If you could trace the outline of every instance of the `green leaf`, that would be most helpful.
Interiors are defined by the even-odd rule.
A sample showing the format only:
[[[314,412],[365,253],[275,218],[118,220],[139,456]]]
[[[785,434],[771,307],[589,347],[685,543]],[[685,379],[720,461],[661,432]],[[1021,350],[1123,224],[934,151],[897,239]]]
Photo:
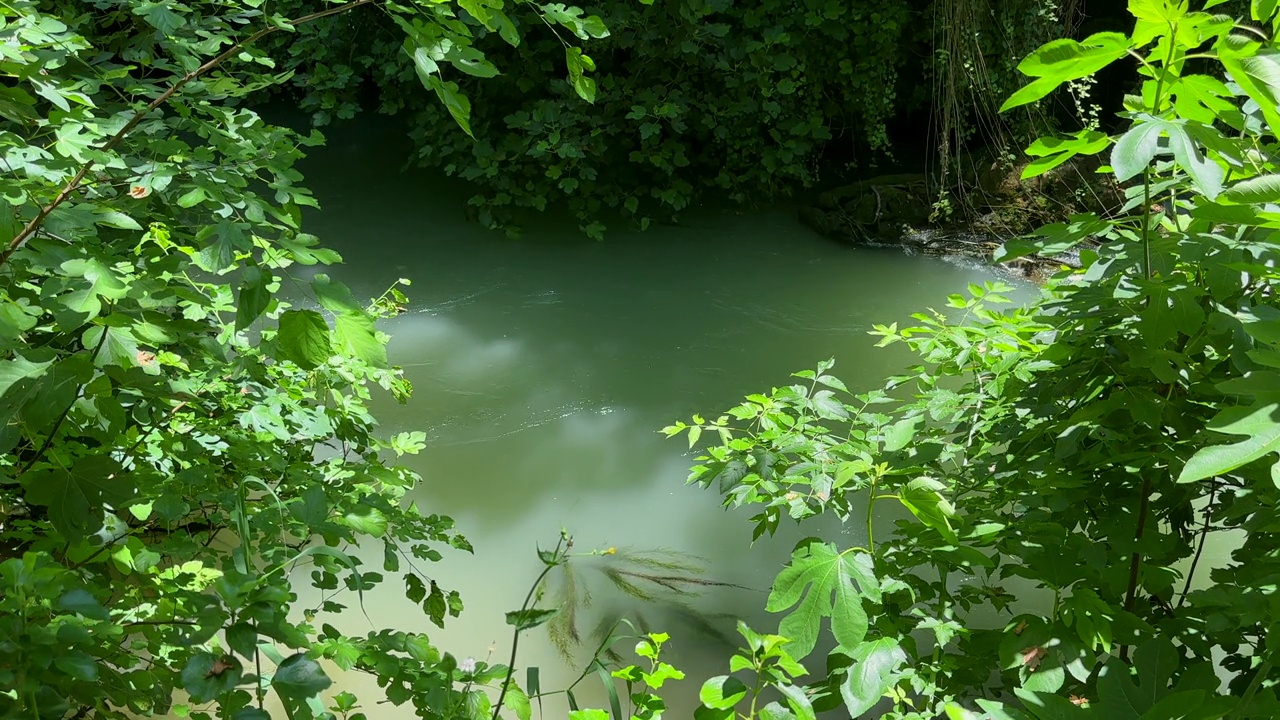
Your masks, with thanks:
[[[790,563],[775,579],[766,607],[769,612],[782,612],[795,607],[794,611],[781,621],[779,633],[792,640],[791,651],[797,660],[807,656],[815,646],[823,617],[831,617],[832,632],[842,647],[854,647],[864,640],[868,625],[868,618],[862,607],[863,596],[879,602],[879,585],[871,570],[871,561],[863,552],[855,550],[837,551],[834,545],[809,540],[794,552]]]
[[[66,275],[83,279],[89,281],[89,287],[71,292],[60,296],[61,303],[75,312],[88,315],[90,319],[98,316],[102,308],[101,300],[119,300],[127,294],[128,286],[116,272],[95,258],[69,260],[61,264],[61,269]]]
[[[735,677],[726,675],[722,675],[708,679],[701,687],[699,694],[700,701],[705,706],[714,710],[729,710],[733,708],[746,696],[748,689],[744,683]]]
[[[334,339],[339,351],[346,355],[360,360],[376,368],[385,368],[389,366],[386,347],[378,338],[376,332],[376,323],[373,317],[362,311],[357,312],[345,312],[335,316]]]
[[[1020,174],[1020,178],[1024,180],[1035,178],[1046,173],[1072,159],[1077,153],[1071,151],[1039,158],[1027,164]]]
[[[250,659],[255,657],[258,639],[258,633],[253,627],[246,623],[241,622],[231,625],[226,631],[226,640],[229,648],[243,657]]]
[[[1206,75],[1191,74],[1177,79],[1169,89],[1175,98],[1175,109],[1178,117],[1211,126],[1223,115],[1238,112],[1230,100],[1231,92],[1218,78]]]
[[[283,313],[280,318],[276,339],[277,352],[280,359],[291,361],[306,370],[313,369],[326,362],[332,354],[330,339],[330,328],[320,313],[310,310],[293,310]]]
[[[311,283],[312,289],[320,305],[334,314],[355,313],[362,313],[366,308],[356,301],[348,287],[344,283],[332,281],[326,273],[317,273]]]
[[[1203,155],[1183,125],[1169,125],[1166,130],[1170,146],[1176,161],[1190,176],[1198,191],[1210,200],[1214,200],[1221,192],[1227,171],[1217,163]]]
[[[1134,124],[1116,143],[1112,150],[1111,164],[1118,181],[1124,182],[1142,173],[1150,164],[1159,150],[1159,138],[1166,125],[1149,117]]]
[[[317,662],[301,652],[285,659],[279,666],[270,684],[282,697],[288,698],[301,699],[311,698],[331,686],[332,682]]]
[[[1202,448],[1192,456],[1179,475],[1177,483],[1189,483],[1228,473],[1272,453],[1280,453],[1280,403],[1267,403],[1244,407],[1230,407],[1220,413],[1206,425],[1207,429],[1230,435],[1247,436],[1246,440],[1228,445],[1218,445]]]
[[[471,108],[469,100],[461,93],[457,84],[453,82],[446,82],[433,75],[424,77],[419,69],[419,77],[428,88],[434,90],[441,101],[460,128],[469,136],[474,137],[470,125]]]
[[[61,596],[56,603],[56,608],[63,611],[75,613],[94,620],[109,620],[109,614],[103,606],[87,591],[83,589],[74,589]]]
[[[1257,103],[1271,129],[1280,128],[1280,111],[1276,110],[1280,102],[1280,51],[1272,48],[1252,49],[1252,43],[1237,48],[1229,37],[1218,43],[1220,61],[1223,67],[1246,94]]]
[[[916,518],[926,525],[938,531],[950,542],[954,544],[958,541],[948,518],[955,516],[955,511],[951,504],[943,497],[942,492],[946,487],[943,483],[931,478],[918,478],[909,482],[899,494],[899,500]]]
[[[176,203],[179,207],[186,208],[193,207],[207,198],[207,195],[202,188],[196,187],[179,197]]]
[[[22,355],[15,355],[11,360],[0,361],[0,399],[4,400],[0,408],[0,424],[7,425],[18,409],[38,387],[32,381],[42,377],[54,363],[52,359],[45,361],[33,361]],[[39,358],[43,353],[39,355],[31,353]]]
[[[133,12],[143,17],[146,22],[156,28],[165,35],[170,35],[185,25],[185,19],[179,14],[170,9],[168,3],[160,3],[144,2],[133,7]]]
[[[521,631],[537,627],[547,622],[560,613],[558,609],[534,609],[519,610],[505,613],[506,623]]]
[[[1018,65],[1018,70],[1024,74],[1039,79],[1020,89],[1000,107],[1001,112],[1038,100],[1065,82],[1092,75],[1098,71],[1126,54],[1129,48],[1129,38],[1121,33],[1106,32],[1093,35],[1081,42],[1067,39],[1056,40],[1046,44],[1031,54]]]
[[[273,278],[271,273],[256,266],[252,266],[245,269],[239,288],[237,304],[235,326],[238,331],[246,328],[265,312],[271,300],[271,294],[268,287]]]
[[[98,666],[94,657],[81,650],[64,650],[55,653],[53,661],[54,666],[74,679],[89,682],[96,682],[99,676]]]
[[[325,490],[323,486],[316,484],[308,487],[301,493],[298,500],[291,503],[290,507],[291,513],[295,518],[313,528],[318,526],[328,518],[328,508]]]
[[[914,437],[920,418],[907,418],[885,428],[884,433],[884,451],[893,452],[906,448]]]
[[[1108,662],[1102,670],[1098,682],[1098,695],[1101,704],[1108,708],[1108,720],[1136,720],[1154,707],[1156,703],[1170,694],[1169,683],[1179,664],[1180,656],[1174,645],[1164,637],[1158,637],[1140,646],[1134,653],[1132,675],[1129,666],[1114,659]]]
[[[121,472],[120,464],[109,456],[90,455],[77,458],[70,468],[55,466],[26,473],[20,477],[26,492],[27,502],[48,508],[49,517],[54,526],[67,540],[74,541],[82,539],[103,527],[104,519],[102,508],[103,502],[115,502],[132,496],[135,492],[129,474]]]
[[[1001,703],[984,699],[976,699],[975,704],[990,716],[990,720],[1025,720],[1026,716],[1017,710],[1011,710],[1003,707]]]
[[[207,272],[218,273],[230,268],[235,262],[236,251],[243,248],[247,243],[244,226],[241,222],[223,221],[214,226],[207,226],[197,233],[196,240],[206,245],[193,258],[196,265]]]
[[[45,432],[73,404],[80,393],[82,386],[92,378],[94,371],[90,351],[85,350],[63,358],[55,364],[50,372],[41,377],[35,385],[32,397],[21,410],[19,416],[29,433]]]
[[[611,713],[614,720],[626,720],[622,712],[620,699],[618,691],[612,675],[602,662],[597,659],[592,664],[596,671],[602,686],[606,691],[609,700]]]
[[[794,685],[786,684],[779,684],[774,687],[782,694],[795,717],[799,720],[816,720],[816,715],[811,701],[802,688]]]
[[[1070,223],[1056,223],[1043,226],[1034,231],[1030,238],[1019,238],[1008,241],[995,252],[993,258],[994,262],[1005,262],[1032,254],[1039,254],[1049,257],[1065,252],[1087,239],[1109,228],[1109,223],[1092,213],[1073,216]]]
[[[531,720],[532,709],[529,697],[524,691],[517,687],[512,683],[508,688],[503,704],[509,710],[516,715],[517,720]]]
[[[1256,204],[1280,202],[1280,175],[1274,174],[1266,174],[1245,180],[1237,183],[1223,192],[1223,198],[1240,204]]]
[[[128,215],[122,212],[110,210],[95,210],[94,215],[94,222],[99,225],[124,230],[142,230],[142,226],[134,219]]]
[[[908,659],[895,638],[881,638],[860,644],[848,654],[854,662],[840,688],[842,697],[851,717],[857,718],[872,708],[897,681],[898,677],[897,671]]]
[[[845,406],[835,395],[835,391],[823,389],[816,392],[811,399],[810,404],[818,417],[831,420],[848,420],[850,416]]]
[[[594,80],[586,76],[584,72],[596,69],[594,62],[590,57],[583,54],[581,48],[569,45],[566,49],[566,62],[569,72],[570,82],[576,92],[581,98],[589,103],[594,103],[596,95],[596,84]]]
[[[354,511],[346,514],[343,518],[344,524],[358,532],[377,537],[383,536],[388,528],[388,520],[380,510],[366,505],[361,505]]]
[[[1026,149],[1026,154],[1038,158],[1022,169],[1021,178],[1026,179],[1037,177],[1062,164],[1078,155],[1090,155],[1095,154],[1106,148],[1110,141],[1110,137],[1095,130],[1082,130],[1070,138],[1039,138]]]
[[[771,702],[758,710],[758,716],[759,720],[796,720],[796,715],[790,710],[775,702]]]

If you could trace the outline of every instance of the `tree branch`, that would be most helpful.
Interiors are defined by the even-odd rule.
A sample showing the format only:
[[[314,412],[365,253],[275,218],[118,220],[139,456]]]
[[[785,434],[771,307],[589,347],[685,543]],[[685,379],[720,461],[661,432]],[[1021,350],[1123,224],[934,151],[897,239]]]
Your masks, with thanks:
[[[105,152],[113,149],[140,124],[143,118],[164,104],[182,87],[212,70],[228,59],[239,54],[245,48],[282,28],[271,25],[256,32],[182,77],[143,109],[138,112],[97,150]],[[50,214],[68,199],[83,183],[86,176],[95,165],[94,160],[88,160],[82,165],[74,176],[62,189],[50,204],[42,208],[10,242],[0,255],[1,267],[19,247],[37,231]],[[348,3],[287,21],[289,25],[296,26],[325,17],[349,11],[359,6],[371,3],[376,0],[353,0]]]

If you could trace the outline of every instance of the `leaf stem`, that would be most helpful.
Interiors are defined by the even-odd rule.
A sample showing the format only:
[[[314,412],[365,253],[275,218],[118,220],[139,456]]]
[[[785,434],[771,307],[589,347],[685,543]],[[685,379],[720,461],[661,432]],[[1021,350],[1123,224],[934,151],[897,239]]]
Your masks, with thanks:
[[[1142,539],[1149,510],[1152,487],[1150,473],[1144,478],[1140,493],[1140,502],[1137,526],[1135,532],[1135,549],[1131,556],[1128,584],[1124,607],[1127,612],[1132,612],[1133,607],[1136,597],[1140,571],[1141,555],[1136,546]],[[1128,660],[1128,646],[1123,646],[1120,651],[1121,660]]]

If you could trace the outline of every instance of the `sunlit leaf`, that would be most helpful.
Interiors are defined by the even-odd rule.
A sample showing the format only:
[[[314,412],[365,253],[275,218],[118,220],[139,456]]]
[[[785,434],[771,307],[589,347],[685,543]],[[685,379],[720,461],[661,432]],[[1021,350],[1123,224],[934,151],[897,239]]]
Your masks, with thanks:
[[[1214,445],[1202,448],[1192,456],[1178,476],[1177,483],[1189,483],[1228,473],[1272,453],[1280,453],[1280,404],[1268,403],[1250,406],[1226,408],[1207,424],[1207,429],[1220,433],[1247,437],[1247,439],[1230,445]]]
[[[291,361],[304,369],[314,369],[328,360],[332,353],[330,338],[330,328],[321,315],[313,310],[290,310],[280,316],[276,339],[277,352],[282,359]]]
[[[790,652],[798,660],[813,652],[823,617],[830,617],[833,634],[843,647],[854,647],[862,641],[868,628],[868,618],[862,606],[863,596],[879,601],[879,585],[871,569],[870,561],[863,552],[856,550],[837,551],[835,545],[811,541],[803,544],[793,553],[791,561],[776,577],[766,605],[768,612],[782,612],[795,609],[782,620],[779,629],[781,634],[791,639]]]
[[[881,638],[861,643],[847,652],[854,662],[840,688],[842,698],[851,717],[860,717],[878,703],[891,686],[896,683],[898,670],[907,660],[907,656],[895,638]]]

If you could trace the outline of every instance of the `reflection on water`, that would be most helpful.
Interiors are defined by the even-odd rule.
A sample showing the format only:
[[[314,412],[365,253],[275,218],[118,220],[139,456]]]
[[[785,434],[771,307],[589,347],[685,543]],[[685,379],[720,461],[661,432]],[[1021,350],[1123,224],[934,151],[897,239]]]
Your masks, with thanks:
[[[583,239],[568,224],[529,228],[525,239],[515,242],[466,222],[455,186],[416,175],[395,174],[406,149],[390,130],[381,137],[364,122],[361,135],[333,132],[332,148],[314,153],[308,175],[325,209],[311,219],[311,227],[347,259],[335,273],[359,295],[375,296],[401,276],[412,280],[410,312],[388,323],[393,361],[403,366],[416,391],[410,404],[378,403],[374,410],[388,431],[423,430],[429,445],[413,466],[426,478],[415,499],[425,512],[450,514],[475,546],[475,557],[454,553],[429,571],[443,586],[459,589],[468,609],[444,631],[433,629],[391,583],[365,603],[374,620],[431,634],[437,645],[459,656],[505,662],[511,639],[502,614],[517,607],[538,571],[535,545],[550,546],[563,526],[575,535],[580,549],[611,547],[665,548],[705,557],[709,578],[747,588],[709,587],[697,604],[707,614],[743,618],[761,630],[776,630],[776,620],[762,611],[767,585],[801,533],[792,527],[752,548],[746,514],[722,512],[715,494],[682,485],[692,459],[679,441],[664,441],[656,431],[678,417],[724,409],[744,395],[786,382],[789,373],[833,356],[850,387],[870,388],[904,360],[893,350],[872,350],[871,323],[901,321],[912,311],[943,304],[945,295],[985,276],[976,268],[882,251],[844,249],[814,236],[783,210],[739,215],[709,212],[644,234],[616,231],[602,244]],[[726,671],[727,655],[717,641],[659,613],[652,620],[673,634],[671,660],[690,675],[672,688],[673,717],[684,717],[702,679]],[[520,666],[540,665],[544,689],[559,687],[578,673],[559,658],[544,635],[521,642]],[[365,633],[370,622],[354,610],[340,619],[320,618],[349,631]],[[413,712],[382,706],[373,718],[409,718]],[[602,585],[593,608],[599,612],[617,601]],[[547,718],[564,717],[564,705],[555,697],[544,705]],[[582,701],[604,703],[594,683],[577,694]],[[849,543],[866,533],[851,521]],[[373,691],[347,678],[341,687]]]

